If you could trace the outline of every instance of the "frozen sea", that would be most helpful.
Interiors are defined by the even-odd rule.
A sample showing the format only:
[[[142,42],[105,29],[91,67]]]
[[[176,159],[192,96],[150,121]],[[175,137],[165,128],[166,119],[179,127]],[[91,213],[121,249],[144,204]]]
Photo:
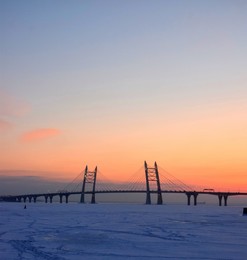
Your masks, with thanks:
[[[247,216],[242,215],[243,207],[237,206],[224,207],[203,205],[194,206],[176,205],[149,205],[127,204],[79,204],[75,203],[61,204],[29,203],[26,210],[23,203],[0,203],[0,260],[14,260],[38,259],[42,260],[93,259],[169,259],[247,259]]]

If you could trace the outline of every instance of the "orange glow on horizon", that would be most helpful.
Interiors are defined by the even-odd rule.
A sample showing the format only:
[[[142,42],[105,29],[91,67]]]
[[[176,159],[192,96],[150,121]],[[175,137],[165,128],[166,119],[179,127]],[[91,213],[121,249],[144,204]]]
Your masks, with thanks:
[[[223,188],[232,190],[247,189],[247,163],[246,159],[247,149],[246,137],[247,129],[247,123],[244,112],[246,107],[239,113],[229,108],[224,110],[231,111],[225,116],[213,115],[212,111],[204,112],[209,116],[200,118],[202,111],[186,114],[179,120],[170,119],[164,122],[160,122],[155,117],[152,124],[146,124],[144,119],[140,119],[138,124],[116,125],[104,124],[98,130],[93,127],[89,128],[83,124],[76,128],[69,124],[63,127],[53,128],[43,128],[28,132],[22,136],[21,140],[10,139],[6,134],[6,139],[1,140],[2,153],[0,159],[1,169],[18,170],[30,170],[47,178],[55,179],[71,180],[84,170],[86,165],[94,170],[95,165],[109,179],[115,181],[125,181],[142,166],[144,160],[151,164],[155,161],[162,167],[166,169],[179,179],[191,185],[203,187]]]

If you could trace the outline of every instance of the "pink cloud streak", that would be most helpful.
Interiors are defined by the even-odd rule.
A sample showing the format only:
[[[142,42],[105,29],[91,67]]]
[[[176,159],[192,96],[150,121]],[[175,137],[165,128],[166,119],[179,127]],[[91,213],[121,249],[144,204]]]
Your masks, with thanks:
[[[61,131],[57,129],[53,128],[39,128],[41,129],[37,129],[24,133],[21,138],[23,142],[31,142],[35,141],[42,140],[59,135],[60,133],[61,135]]]

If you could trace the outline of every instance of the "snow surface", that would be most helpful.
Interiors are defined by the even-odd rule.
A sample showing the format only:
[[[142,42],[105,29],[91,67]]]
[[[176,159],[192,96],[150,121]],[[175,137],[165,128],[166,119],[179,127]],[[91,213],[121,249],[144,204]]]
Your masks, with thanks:
[[[125,204],[79,204],[75,203],[63,204],[56,204],[35,203],[27,204],[26,210],[23,203],[0,203],[0,260],[25,259],[43,259],[47,260],[70,259],[172,259],[247,259],[247,216],[242,215],[243,207],[233,206],[224,207],[203,205],[194,206],[176,205],[147,205]]]

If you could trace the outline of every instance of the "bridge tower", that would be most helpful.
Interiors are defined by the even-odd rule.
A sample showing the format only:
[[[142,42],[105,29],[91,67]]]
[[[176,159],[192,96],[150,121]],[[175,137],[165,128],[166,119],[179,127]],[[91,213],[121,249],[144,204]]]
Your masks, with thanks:
[[[154,163],[154,167],[149,167],[145,160],[144,165],[145,169],[146,185],[146,204],[151,204],[151,192],[150,187],[152,182],[156,183],[157,189],[158,190],[154,193],[157,193],[157,204],[159,205],[163,204],[163,202],[161,188],[159,176],[158,167],[156,162]]]
[[[93,205],[96,201],[95,200],[95,191],[96,185],[97,169],[97,165],[94,171],[88,171],[88,167],[86,166],[84,174],[83,182],[82,186],[82,190],[81,194],[80,203],[85,203],[85,192],[93,194],[92,195],[91,202]],[[92,189],[91,191],[87,190],[86,192],[86,186],[88,186],[87,184],[92,184],[90,185]]]

